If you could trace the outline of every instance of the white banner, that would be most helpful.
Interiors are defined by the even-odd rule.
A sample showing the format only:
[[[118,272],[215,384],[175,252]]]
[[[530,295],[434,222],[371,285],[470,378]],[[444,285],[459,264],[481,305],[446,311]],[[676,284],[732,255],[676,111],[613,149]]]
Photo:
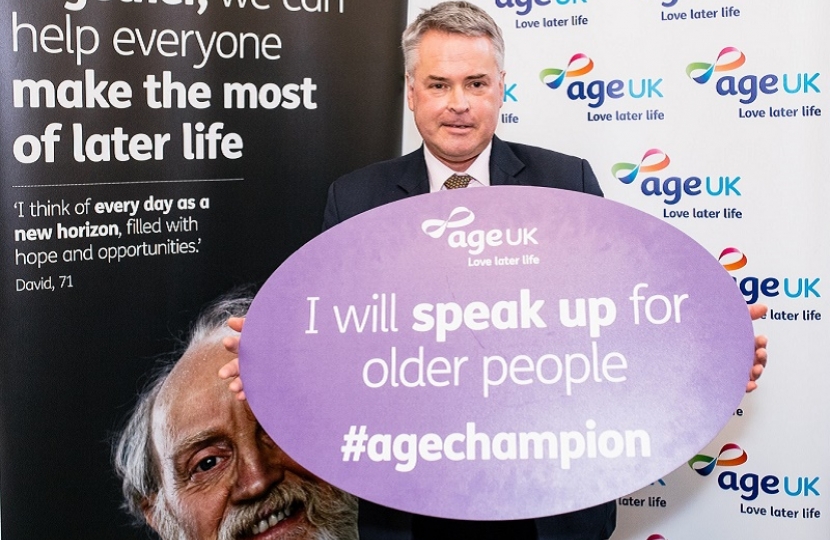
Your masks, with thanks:
[[[507,74],[499,137],[589,158],[606,196],[660,217],[695,238],[731,272],[748,303],[762,302],[771,308],[766,318],[755,323],[756,331],[770,336],[770,364],[756,393],[746,396],[730,423],[692,462],[652,485],[620,500],[616,540],[775,538],[821,539],[830,537],[827,479],[830,475],[830,424],[821,416],[830,401],[823,389],[830,372],[822,353],[830,346],[825,278],[830,270],[827,242],[830,224],[823,206],[830,192],[822,177],[822,156],[830,141],[827,69],[830,45],[824,26],[830,15],[830,4],[816,0],[777,2],[770,0],[475,0],[494,17],[505,33]],[[403,151],[410,151],[422,142],[406,110]],[[435,1],[411,0],[409,19]]]

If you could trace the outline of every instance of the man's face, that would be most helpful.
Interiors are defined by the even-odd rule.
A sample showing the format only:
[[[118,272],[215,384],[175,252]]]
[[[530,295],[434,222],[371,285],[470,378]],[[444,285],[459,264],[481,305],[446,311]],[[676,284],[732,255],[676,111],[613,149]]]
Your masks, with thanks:
[[[283,452],[263,430],[252,414],[246,402],[239,402],[216,373],[233,356],[218,343],[186,353],[165,381],[153,409],[152,438],[162,481],[160,490],[145,513],[149,524],[164,538],[199,540],[251,539],[260,540],[307,540],[327,537],[322,533],[329,526],[356,530],[356,506],[354,499],[323,482],[304,469]],[[331,537],[357,537],[336,531]]]
[[[427,147],[440,160],[455,171],[464,171],[489,143],[497,126],[499,110],[503,101],[504,73],[499,71],[492,45],[487,37],[473,37],[430,30],[423,35],[412,72],[408,77],[408,106],[413,111],[416,125]]]

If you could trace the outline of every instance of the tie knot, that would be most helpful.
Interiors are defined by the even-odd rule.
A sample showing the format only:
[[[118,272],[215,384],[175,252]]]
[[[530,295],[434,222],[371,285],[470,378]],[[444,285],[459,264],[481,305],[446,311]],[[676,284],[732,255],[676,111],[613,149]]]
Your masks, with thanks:
[[[468,175],[456,175],[454,174],[445,181],[444,185],[447,189],[451,189],[466,188],[469,184],[472,179],[472,177]]]

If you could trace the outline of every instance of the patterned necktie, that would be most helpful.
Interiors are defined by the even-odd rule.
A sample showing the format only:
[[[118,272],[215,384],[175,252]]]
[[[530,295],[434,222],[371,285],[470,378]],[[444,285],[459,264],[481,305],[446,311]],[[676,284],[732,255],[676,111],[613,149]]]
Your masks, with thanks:
[[[445,189],[451,189],[466,188],[469,184],[472,179],[472,177],[468,175],[458,175],[454,174],[444,182]]]

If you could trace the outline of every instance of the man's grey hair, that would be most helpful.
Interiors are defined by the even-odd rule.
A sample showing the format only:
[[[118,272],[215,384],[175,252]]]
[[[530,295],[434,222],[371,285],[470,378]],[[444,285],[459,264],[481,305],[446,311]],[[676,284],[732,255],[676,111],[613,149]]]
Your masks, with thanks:
[[[146,524],[144,513],[161,489],[161,472],[155,458],[151,432],[153,408],[162,386],[179,359],[189,350],[216,343],[226,336],[237,334],[227,326],[228,317],[245,317],[252,300],[252,295],[248,292],[239,292],[220,298],[205,309],[193,325],[187,340],[180,346],[178,351],[163,361],[139,397],[136,407],[115,442],[113,460],[116,473],[121,478],[125,509],[141,524]]]
[[[501,30],[495,22],[484,10],[466,1],[446,1],[422,12],[405,30],[402,37],[402,46],[404,57],[406,73],[411,77],[417,60],[418,49],[424,34],[428,31],[433,30],[472,37],[488,37],[493,47],[499,71],[503,71],[505,46]]]

